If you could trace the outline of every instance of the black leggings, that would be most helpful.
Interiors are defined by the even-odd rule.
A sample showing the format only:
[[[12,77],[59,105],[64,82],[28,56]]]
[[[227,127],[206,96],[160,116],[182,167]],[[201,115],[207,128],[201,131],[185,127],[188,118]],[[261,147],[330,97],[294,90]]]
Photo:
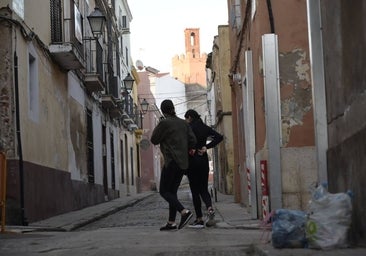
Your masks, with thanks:
[[[160,186],[159,190],[160,194],[169,204],[169,219],[167,220],[174,222],[176,218],[177,211],[181,212],[185,208],[179,201],[177,196],[177,192],[181,182],[183,176],[183,172],[175,162],[176,161],[172,161],[166,166],[165,164],[162,170],[160,180]]]
[[[197,155],[197,154],[190,158],[190,162],[189,169],[187,174],[192,195],[193,202],[195,210],[196,215],[197,219],[203,217],[201,206],[201,199],[205,204],[207,209],[212,206],[212,202],[211,197],[208,191],[208,186],[209,166],[207,152],[201,156]]]

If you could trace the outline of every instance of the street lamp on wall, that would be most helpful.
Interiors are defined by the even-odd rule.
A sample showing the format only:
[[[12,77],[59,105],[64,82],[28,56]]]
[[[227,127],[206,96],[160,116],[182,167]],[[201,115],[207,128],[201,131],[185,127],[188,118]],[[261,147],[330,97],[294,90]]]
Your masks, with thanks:
[[[106,21],[106,19],[102,12],[100,11],[98,7],[95,7],[94,11],[88,16],[87,17],[89,21],[92,32],[94,36],[98,36],[98,35],[102,34],[105,21]]]
[[[140,103],[142,113],[144,114],[147,113],[149,105],[149,104],[146,99],[142,99],[144,100]]]
[[[133,86],[135,80],[133,79],[129,73],[128,74],[124,79],[123,82],[124,82],[125,90],[129,93],[131,93]]]

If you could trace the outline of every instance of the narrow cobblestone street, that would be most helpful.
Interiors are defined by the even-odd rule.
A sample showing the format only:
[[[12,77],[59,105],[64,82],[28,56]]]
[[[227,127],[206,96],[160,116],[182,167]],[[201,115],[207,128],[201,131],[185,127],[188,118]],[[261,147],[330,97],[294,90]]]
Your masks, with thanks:
[[[187,227],[180,230],[163,232],[158,229],[164,224],[167,218],[168,206],[158,193],[154,193],[145,199],[104,218],[71,232],[34,232],[18,234],[3,234],[0,245],[0,255],[58,255],[102,255],[106,256],[117,255],[152,255],[156,256],[173,255],[247,255],[250,249],[251,244],[259,241],[262,231],[230,228],[214,228],[194,229]],[[192,208],[189,189],[183,187],[179,193],[180,201],[187,207]],[[176,221],[179,221],[179,214]]]
[[[137,203],[132,207],[128,207],[114,214],[79,229],[80,231],[89,230],[95,230],[101,228],[108,228],[131,227],[155,227],[157,230],[159,226],[164,224],[167,219],[168,207],[167,203],[157,193]],[[190,199],[187,197],[187,193],[184,193],[184,196],[181,201],[184,205],[191,207]],[[179,217],[177,214],[177,221],[179,221]]]

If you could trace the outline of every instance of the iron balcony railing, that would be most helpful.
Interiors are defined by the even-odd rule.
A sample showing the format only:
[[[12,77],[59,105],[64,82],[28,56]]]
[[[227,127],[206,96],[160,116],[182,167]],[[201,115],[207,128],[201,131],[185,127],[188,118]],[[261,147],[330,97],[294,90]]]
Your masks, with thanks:
[[[123,100],[121,104],[121,108],[122,108],[124,113],[128,115],[128,118],[132,120],[134,124],[141,128],[142,126],[142,114],[137,105],[132,98],[127,92],[124,96]]]
[[[86,68],[86,72],[89,73],[94,73],[99,75],[101,80],[103,80],[103,49],[99,42],[96,38],[87,38],[83,40],[85,41],[84,42],[85,48],[84,46],[85,52]]]
[[[83,44],[83,20],[82,15],[76,5],[75,5],[73,0],[50,0],[51,38],[51,45],[56,45],[71,44],[76,51],[78,56],[84,59]]]

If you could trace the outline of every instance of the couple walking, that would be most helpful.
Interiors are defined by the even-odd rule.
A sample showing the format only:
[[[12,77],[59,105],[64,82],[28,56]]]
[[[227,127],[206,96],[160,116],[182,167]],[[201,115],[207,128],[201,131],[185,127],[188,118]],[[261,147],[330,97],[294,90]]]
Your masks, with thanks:
[[[171,100],[164,100],[161,104],[161,110],[166,119],[161,120],[154,130],[151,137],[151,142],[155,145],[160,144],[160,149],[164,158],[164,165],[161,172],[159,192],[162,197],[169,203],[169,213],[168,222],[159,230],[173,230],[183,228],[190,220],[193,216],[193,213],[182,205],[177,196],[177,192],[184,174],[186,173],[188,177],[194,206],[196,215],[196,219],[190,226],[197,228],[204,227],[203,216],[201,206],[201,197],[205,204],[208,212],[209,219],[213,220],[214,212],[210,195],[208,191],[208,183],[209,167],[207,149],[212,148],[222,141],[223,136],[210,127],[203,123],[198,113],[193,110],[188,110],[185,115],[186,121],[176,116],[174,105]],[[175,223],[177,212],[181,213],[181,219],[179,225]],[[211,142],[207,143],[207,138],[211,138]]]

